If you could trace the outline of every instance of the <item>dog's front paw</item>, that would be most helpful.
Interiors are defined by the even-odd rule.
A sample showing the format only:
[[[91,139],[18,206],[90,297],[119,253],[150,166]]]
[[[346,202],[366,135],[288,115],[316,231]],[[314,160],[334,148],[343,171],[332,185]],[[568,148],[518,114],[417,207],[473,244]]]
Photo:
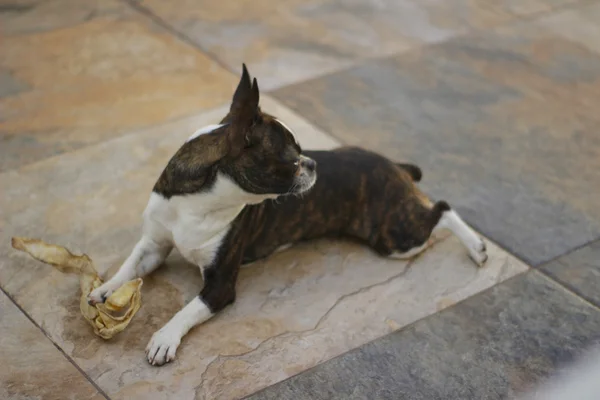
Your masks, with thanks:
[[[146,348],[146,354],[148,362],[152,365],[159,366],[169,362],[175,359],[176,351],[182,338],[175,332],[167,327],[163,327],[160,331],[155,332]]]
[[[469,247],[469,254],[471,259],[480,267],[484,265],[488,259],[488,257],[486,245],[483,239],[478,237]]]
[[[106,302],[106,300],[113,292],[116,289],[110,281],[103,284],[99,287],[93,290],[88,296],[88,304],[93,305]]]

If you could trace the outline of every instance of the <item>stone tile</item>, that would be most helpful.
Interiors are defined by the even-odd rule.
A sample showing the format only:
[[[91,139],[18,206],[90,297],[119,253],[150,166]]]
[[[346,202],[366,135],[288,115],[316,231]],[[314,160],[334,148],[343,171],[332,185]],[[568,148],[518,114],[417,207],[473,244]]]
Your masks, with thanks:
[[[596,241],[548,263],[539,268],[543,271],[548,274],[586,299],[596,305],[600,307],[600,294],[597,289],[600,285],[600,241]]]
[[[539,384],[519,397],[518,400],[560,400],[572,398],[576,398],[580,400],[595,400],[600,392],[600,382],[597,377],[600,376],[600,346],[596,345],[586,350],[584,354],[572,362],[555,372],[550,377]]]
[[[527,16],[546,12],[566,6],[574,5],[583,1],[581,0],[529,0],[525,1],[517,0],[504,0],[502,6],[506,10],[511,13],[521,16]],[[481,0],[480,3],[487,5],[493,4],[494,0]]]
[[[423,186],[434,197],[447,199],[477,228],[529,263],[536,265],[553,258],[600,236],[600,212],[596,200],[600,194],[600,177],[597,173],[600,157],[600,137],[597,133],[600,116],[596,110],[600,97],[600,58],[585,47],[532,24],[518,24],[495,31],[464,36],[438,45],[416,50],[391,58],[368,62],[351,69],[273,92],[274,96],[345,143],[363,145],[398,160],[411,160],[424,168]]]
[[[71,27],[101,16],[119,17],[134,14],[133,10],[124,2],[112,0],[89,0],[85,1],[73,0],[55,0],[51,1],[35,0],[7,0],[0,3],[0,34],[4,36],[37,33]]]
[[[4,293],[0,292],[0,356],[3,366],[0,370],[0,398],[17,400],[26,399],[62,400],[67,399],[77,400],[82,399],[98,400],[105,399],[96,389],[64,356],[44,335],[10,300]]]
[[[4,36],[0,52],[0,69],[9,73],[13,80],[20,83],[20,90],[0,99],[0,170],[7,170],[57,154],[114,137],[132,129],[152,125],[213,108],[229,101],[238,79],[192,47],[153,25],[148,19],[126,12],[120,13],[120,2],[113,0],[99,2],[75,2],[82,5],[69,8],[71,1],[41,2],[17,15],[24,18],[31,13],[35,14],[27,24],[34,25],[41,19],[46,20],[46,8],[53,7],[49,12],[47,22],[52,25],[54,19],[61,23],[53,30],[44,30]]]
[[[412,263],[378,258],[365,248],[342,242],[315,241],[281,253],[241,271],[236,304],[186,336],[175,362],[162,368],[150,367],[144,359],[144,348],[152,333],[161,326],[184,304],[197,294],[202,283],[198,268],[185,263],[175,252],[167,261],[168,265],[144,280],[141,309],[123,334],[106,343],[94,336],[78,311],[77,281],[10,249],[8,237],[12,235],[34,236],[88,253],[102,272],[110,276],[127,256],[138,237],[142,212],[155,179],[178,146],[198,127],[218,121],[226,110],[221,109],[131,134],[1,174],[0,185],[4,190],[0,207],[0,284],[113,399],[237,398],[272,384],[450,305],[525,270],[524,265],[490,243],[490,260],[486,268],[476,269],[456,239],[441,237],[440,242]],[[263,108],[278,115],[297,132],[300,143],[306,147],[330,148],[336,144],[288,110],[264,97]]]
[[[156,0],[141,0],[142,4],[231,68],[237,69],[241,62],[247,62],[252,73],[269,78],[263,80],[263,88],[272,89],[344,68],[361,59],[392,54],[427,43],[443,41],[470,28],[486,28],[511,21],[521,14],[532,12],[549,3],[565,3],[571,0],[544,1],[540,0],[516,0],[500,4],[487,0],[315,0],[289,0],[282,2],[248,0],[240,1],[178,0],[171,2]]]
[[[15,79],[8,71],[0,70],[0,98],[9,96],[14,95],[27,89],[27,86]]]
[[[536,272],[531,272],[496,286],[490,290],[427,319],[420,321],[404,330],[391,334],[250,397],[250,399],[314,399],[393,399],[404,398],[413,400],[428,399],[468,400],[513,398],[549,376],[558,368],[568,364],[600,341],[600,313],[598,309],[567,292],[563,288]]]
[[[587,4],[580,7],[567,10],[562,12],[554,13],[537,21],[538,24],[556,33],[569,39],[582,44],[597,52],[600,52],[600,4],[595,3]]]
[[[277,101],[268,96],[261,95],[261,106],[264,111],[276,116],[286,123],[294,132],[301,145],[305,149],[332,149],[340,146],[340,142],[336,139],[326,134],[305,119]]]

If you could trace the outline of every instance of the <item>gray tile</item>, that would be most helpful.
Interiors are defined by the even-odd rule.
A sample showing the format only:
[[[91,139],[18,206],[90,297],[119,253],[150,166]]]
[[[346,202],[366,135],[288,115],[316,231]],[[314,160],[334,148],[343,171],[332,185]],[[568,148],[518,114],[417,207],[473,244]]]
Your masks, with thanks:
[[[600,292],[598,289],[600,286],[600,241],[596,241],[562,257],[556,259],[540,267],[543,271],[591,302],[600,307]]]
[[[439,45],[413,51],[391,58],[369,62],[348,70],[278,90],[274,94],[278,99],[345,143],[364,146],[382,153],[393,159],[414,161],[424,169],[423,187],[431,196],[449,201],[479,230],[534,266],[549,260],[600,236],[600,209],[596,206],[600,193],[600,137],[597,133],[600,116],[595,105],[600,102],[600,57],[586,47],[531,24],[520,24],[491,32],[475,34],[454,39]]]
[[[600,339],[600,311],[564,289],[538,272],[532,271],[503,283],[484,293],[402,330],[368,344],[254,395],[251,399],[420,399],[469,400],[512,398],[572,360]]]
[[[361,59],[393,54],[429,43],[440,42],[472,28],[484,29],[513,21],[519,16],[551,7],[536,0],[515,0],[500,2],[461,0],[292,0],[281,1],[261,0],[224,1],[218,2],[210,0],[141,0],[139,4],[166,21],[233,70],[237,70],[242,62],[247,63],[252,74],[258,76],[263,90],[280,87],[344,68]],[[553,3],[563,4],[572,0],[552,0]],[[529,7],[514,7],[518,3],[526,3]]]

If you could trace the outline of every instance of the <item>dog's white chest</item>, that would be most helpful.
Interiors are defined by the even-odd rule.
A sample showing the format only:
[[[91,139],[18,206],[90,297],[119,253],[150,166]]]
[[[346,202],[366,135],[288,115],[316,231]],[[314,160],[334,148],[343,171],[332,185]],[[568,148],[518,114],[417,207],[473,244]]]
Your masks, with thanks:
[[[185,259],[201,267],[206,267],[212,263],[229,229],[231,222],[242,208],[226,208],[219,210],[207,210],[206,203],[200,194],[172,198],[168,200],[153,192],[144,215],[144,230],[152,230],[154,235],[159,234],[166,239],[171,241]]]
[[[258,195],[245,192],[230,179],[218,172],[217,178],[210,190],[194,194],[177,196],[167,199],[156,193],[152,193],[144,214],[144,230],[148,231],[149,237],[158,237],[171,242],[186,259],[202,268],[212,264],[217,253],[235,218],[242,210],[246,204],[255,204],[277,196],[269,195]]]

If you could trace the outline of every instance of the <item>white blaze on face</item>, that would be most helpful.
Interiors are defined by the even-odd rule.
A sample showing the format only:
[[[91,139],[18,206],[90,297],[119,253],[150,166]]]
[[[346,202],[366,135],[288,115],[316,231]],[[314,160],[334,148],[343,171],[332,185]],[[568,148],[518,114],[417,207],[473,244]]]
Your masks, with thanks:
[[[209,133],[225,125],[226,124],[213,124],[206,126],[198,130],[185,141],[188,142],[196,138],[201,135]]]
[[[293,131],[284,123],[280,120],[279,119],[275,119],[279,124],[292,134],[292,136],[294,139],[294,140],[298,146],[299,147],[301,147],[298,141],[297,140],[295,135]]]

